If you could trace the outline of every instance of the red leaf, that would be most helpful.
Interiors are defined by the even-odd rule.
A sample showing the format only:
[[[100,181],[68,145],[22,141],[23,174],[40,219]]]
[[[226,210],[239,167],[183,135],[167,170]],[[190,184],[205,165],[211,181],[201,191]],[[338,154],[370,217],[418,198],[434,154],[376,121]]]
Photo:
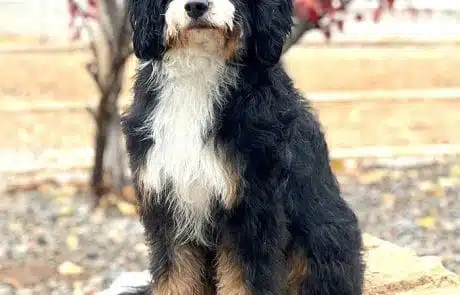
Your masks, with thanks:
[[[383,11],[381,7],[377,8],[376,8],[373,13],[373,21],[375,22],[379,22],[381,18],[382,14]]]

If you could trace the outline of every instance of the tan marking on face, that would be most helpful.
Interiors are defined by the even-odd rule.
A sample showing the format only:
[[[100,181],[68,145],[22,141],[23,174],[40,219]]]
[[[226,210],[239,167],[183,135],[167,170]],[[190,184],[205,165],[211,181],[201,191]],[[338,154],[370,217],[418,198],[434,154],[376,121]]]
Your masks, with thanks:
[[[162,278],[160,278],[154,289],[152,294],[159,295],[200,295],[205,294],[208,289],[204,284],[203,274],[205,270],[204,265],[204,255],[199,249],[189,246],[181,246],[176,248],[172,267],[165,274]]]
[[[301,283],[306,278],[308,274],[307,261],[305,256],[299,254],[297,251],[293,250],[288,254],[287,261],[288,269],[289,271],[287,279],[288,287],[288,295],[294,295],[298,294]]]
[[[217,295],[251,295],[250,291],[246,285],[245,285],[242,267],[234,259],[230,249],[226,248],[222,248],[218,250],[217,257]]]
[[[199,29],[187,29],[176,34],[172,35],[167,35],[167,45],[168,49],[182,49],[187,48],[192,50],[197,49],[205,53],[223,57],[225,60],[229,60],[235,55],[238,48],[239,33],[236,31],[228,32],[220,28],[201,28]]]

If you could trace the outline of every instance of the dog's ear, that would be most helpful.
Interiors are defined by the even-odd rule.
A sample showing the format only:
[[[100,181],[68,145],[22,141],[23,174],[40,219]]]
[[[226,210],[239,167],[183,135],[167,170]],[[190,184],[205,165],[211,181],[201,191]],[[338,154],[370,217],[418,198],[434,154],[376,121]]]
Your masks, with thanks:
[[[291,31],[293,23],[292,14],[293,9],[291,0],[255,0],[256,2],[252,17],[254,22],[252,27],[254,40],[255,54],[260,63],[265,66],[271,66],[277,63],[281,56],[285,40],[287,36]]]
[[[163,29],[164,27],[164,13],[163,0],[129,0],[129,14],[130,20],[133,30],[133,45],[135,54],[139,59],[146,60],[158,59],[164,51]]]

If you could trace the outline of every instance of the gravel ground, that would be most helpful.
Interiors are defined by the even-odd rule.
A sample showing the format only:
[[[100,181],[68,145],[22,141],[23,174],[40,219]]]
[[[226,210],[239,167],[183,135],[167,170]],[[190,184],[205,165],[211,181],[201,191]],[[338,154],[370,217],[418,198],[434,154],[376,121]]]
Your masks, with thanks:
[[[48,294],[65,295],[90,294],[107,287],[120,272],[143,270],[146,266],[147,250],[143,243],[142,228],[135,217],[120,213],[129,211],[129,207],[108,207],[102,211],[91,214],[88,195],[76,193],[70,186],[57,189],[47,187],[39,191],[3,196],[0,200],[0,235],[2,239],[0,246],[0,295],[27,294]],[[412,167],[410,162],[404,161],[406,167],[392,167],[375,165],[352,172],[343,170],[338,172],[344,195],[359,216],[364,231],[401,245],[413,248],[421,255],[442,255],[446,267],[460,274],[460,157],[446,157]],[[398,165],[404,162],[395,161]]]

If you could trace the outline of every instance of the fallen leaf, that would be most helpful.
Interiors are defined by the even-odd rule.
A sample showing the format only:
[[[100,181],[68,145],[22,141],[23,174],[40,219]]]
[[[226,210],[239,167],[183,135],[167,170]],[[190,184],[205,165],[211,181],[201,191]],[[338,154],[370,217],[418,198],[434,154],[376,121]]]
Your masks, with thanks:
[[[460,177],[460,165],[454,165],[451,170],[451,174],[456,177]]]
[[[332,169],[335,173],[339,173],[345,171],[345,165],[343,160],[341,159],[334,159],[330,161],[330,165]]]
[[[430,229],[434,228],[436,224],[436,218],[432,216],[426,216],[417,220],[417,224],[421,227],[423,228]]]
[[[80,266],[74,263],[69,261],[66,261],[59,265],[58,272],[62,275],[77,275],[83,273],[84,269]]]
[[[444,188],[451,188],[458,184],[458,179],[453,178],[449,177],[442,177],[438,179],[438,181],[439,185]]]
[[[120,201],[117,203],[117,207],[120,212],[124,215],[136,215],[137,212],[136,208],[137,210],[136,206],[130,203],[124,201]]]
[[[14,278],[6,277],[4,277],[0,279],[0,282],[5,283],[11,286],[15,289],[18,289],[23,288],[23,287],[19,280],[18,280]]]
[[[77,188],[73,186],[67,185],[59,188],[56,192],[56,194],[60,197],[70,197],[75,195],[77,191]]]
[[[142,243],[137,243],[139,244],[136,244],[134,248],[136,252],[143,253],[148,253],[149,248],[148,247],[146,244]]]
[[[330,161],[330,163],[332,170],[336,173],[353,173],[357,171],[359,167],[358,168],[358,163],[356,159],[334,159]]]
[[[73,234],[72,234],[68,236],[66,242],[68,247],[72,250],[76,250],[78,248],[79,240],[77,235]]]
[[[385,207],[390,207],[390,208],[394,206],[395,202],[395,196],[389,193],[384,193],[382,196],[382,205]]]
[[[59,212],[59,216],[61,217],[65,217],[72,216],[76,213],[75,212],[74,208],[70,207],[71,206],[67,206],[62,208],[61,209]]]
[[[420,190],[427,193],[430,196],[440,197],[441,198],[445,196],[445,192],[443,187],[439,184],[427,181],[420,183],[419,186]]]
[[[358,176],[358,179],[361,184],[372,184],[377,182],[381,180],[387,175],[386,171],[382,170],[374,170],[367,172],[363,173]]]
[[[391,172],[389,176],[390,176],[390,178],[394,180],[398,180],[401,179],[404,174],[402,171],[398,170],[395,170]]]

